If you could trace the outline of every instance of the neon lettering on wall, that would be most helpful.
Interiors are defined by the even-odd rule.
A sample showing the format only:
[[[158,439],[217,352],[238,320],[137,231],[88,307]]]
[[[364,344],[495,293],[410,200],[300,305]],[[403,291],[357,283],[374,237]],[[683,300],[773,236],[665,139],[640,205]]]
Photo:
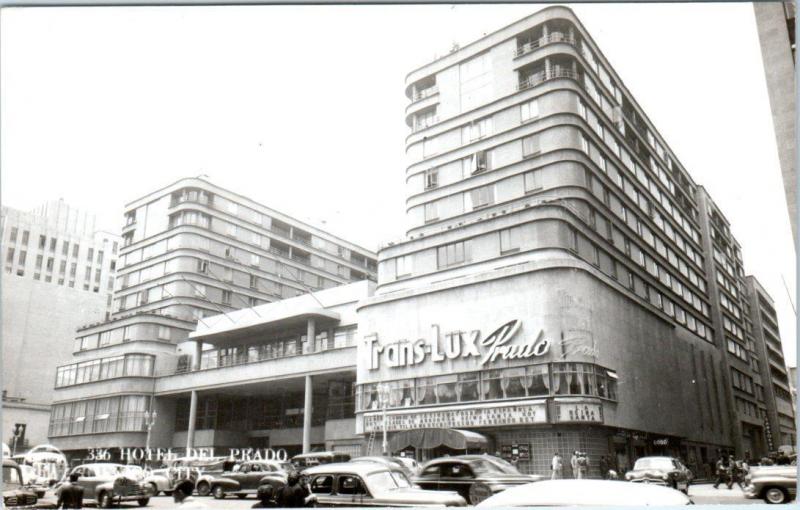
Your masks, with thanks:
[[[525,343],[510,343],[521,329],[522,323],[518,318],[504,324],[485,337],[481,338],[481,330],[474,330],[469,332],[455,331],[442,334],[439,325],[432,325],[432,338],[410,341],[405,339],[379,346],[377,333],[363,337],[369,354],[368,366],[369,370],[378,370],[383,359],[387,367],[394,368],[417,365],[429,358],[435,363],[460,358],[481,357],[480,365],[490,364],[499,359],[505,360],[524,359],[541,356],[548,354],[551,342],[544,337],[544,333],[541,329],[536,336],[531,336]]]

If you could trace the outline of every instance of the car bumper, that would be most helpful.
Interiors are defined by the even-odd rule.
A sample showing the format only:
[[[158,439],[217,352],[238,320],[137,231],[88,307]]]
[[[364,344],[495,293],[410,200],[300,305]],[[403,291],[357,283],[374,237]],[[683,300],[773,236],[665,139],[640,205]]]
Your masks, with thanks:
[[[751,485],[748,485],[744,487],[743,492],[746,498],[751,499],[755,499],[759,497],[758,492],[755,486]]]
[[[628,481],[635,483],[639,483],[656,485],[667,486],[667,481],[660,478],[640,478],[636,479],[632,479]]]

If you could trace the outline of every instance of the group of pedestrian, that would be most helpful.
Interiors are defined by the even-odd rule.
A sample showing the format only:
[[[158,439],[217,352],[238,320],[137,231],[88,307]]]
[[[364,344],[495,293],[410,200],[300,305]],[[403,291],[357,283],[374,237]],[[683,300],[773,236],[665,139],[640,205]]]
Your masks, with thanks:
[[[735,483],[743,490],[743,482],[745,477],[749,470],[750,461],[747,455],[742,459],[737,460],[732,454],[726,456],[718,452],[718,457],[715,468],[716,472],[716,480],[713,486],[717,490],[721,484],[725,484],[730,491]]]
[[[572,476],[577,479],[582,479],[588,476],[590,464],[588,455],[575,449],[570,459],[570,465]],[[559,452],[555,452],[551,462],[551,479],[559,479],[564,478],[564,464],[561,456]],[[606,469],[601,468],[601,472],[605,476]]]

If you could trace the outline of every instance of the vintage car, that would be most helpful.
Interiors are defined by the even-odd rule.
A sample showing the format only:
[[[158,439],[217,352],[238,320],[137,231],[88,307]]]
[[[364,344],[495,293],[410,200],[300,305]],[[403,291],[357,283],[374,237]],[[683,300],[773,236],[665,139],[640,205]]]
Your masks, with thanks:
[[[435,491],[415,488],[401,469],[371,462],[347,462],[321,465],[305,469],[303,474],[309,486],[312,501],[315,506],[341,506],[352,507],[356,506],[387,507],[403,506],[420,507],[466,506],[466,501],[454,491]]]
[[[745,478],[745,484],[744,493],[746,497],[752,499],[759,498],[770,504],[776,504],[787,503],[796,497],[797,475],[797,465],[792,465],[752,467]]]
[[[306,468],[322,464],[331,463],[348,462],[352,457],[348,454],[336,452],[325,451],[323,452],[315,452],[296,455],[289,461],[294,465],[297,470],[302,470]]]
[[[418,476],[414,477],[413,481],[423,489],[452,491],[456,491],[473,506],[487,498],[510,487],[529,483],[541,480],[542,476],[521,474],[515,467],[499,458],[481,455],[466,455],[440,458],[432,460],[423,465]]]
[[[47,479],[38,475],[35,468],[32,466],[24,464],[18,464],[23,476],[23,485],[28,489],[36,493],[38,499],[40,499],[44,497],[49,484]]]
[[[625,474],[625,480],[632,482],[663,485],[676,489],[688,494],[688,488],[693,478],[691,471],[687,468],[677,459],[670,457],[662,457],[654,456],[639,458],[634,465],[633,469],[629,471]]]
[[[267,485],[277,488],[282,487],[287,482],[287,464],[276,461],[261,460],[257,461],[246,461],[220,473],[205,475],[198,479],[197,486],[198,494],[203,495],[212,494],[215,499],[223,499],[229,494],[244,498],[251,494],[257,494],[259,487]]]
[[[166,495],[171,495],[173,488],[178,480],[189,479],[197,483],[202,475],[222,474],[227,457],[183,457],[165,461],[165,468],[151,470],[144,480],[150,496],[156,496],[162,492]]]
[[[22,471],[16,463],[9,459],[3,459],[2,471],[3,491],[3,508],[34,508],[37,502],[37,494],[24,486],[24,480]]]
[[[543,506],[547,507],[578,506],[678,506],[693,504],[687,495],[670,488],[644,484],[629,484],[619,481],[580,479],[565,479],[561,480],[546,480],[510,488],[486,499],[476,506],[481,507],[524,507]]]
[[[148,488],[143,482],[143,470],[137,466],[128,466],[120,464],[106,463],[97,463],[80,465],[72,469],[69,474],[78,474],[77,484],[84,489],[84,501],[95,501],[100,508],[108,508],[122,501],[136,501],[141,506],[146,506],[149,502]]]
[[[363,457],[357,457],[350,460],[350,462],[374,462],[388,466],[399,468],[405,473],[408,478],[412,478],[417,473],[409,467],[400,457],[378,456],[365,456]]]

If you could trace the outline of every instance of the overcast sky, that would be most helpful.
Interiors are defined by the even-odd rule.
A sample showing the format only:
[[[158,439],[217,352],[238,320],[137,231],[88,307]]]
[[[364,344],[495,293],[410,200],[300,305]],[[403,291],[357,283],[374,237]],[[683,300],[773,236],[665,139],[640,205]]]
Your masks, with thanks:
[[[124,204],[182,177],[207,174],[211,181],[372,249],[404,234],[405,105],[404,78],[409,71],[447,53],[454,43],[463,45],[542,8],[536,5],[159,7],[46,8],[3,9],[0,21],[0,66],[2,204],[28,210],[47,200],[61,198],[70,204],[97,213],[104,228],[119,232]],[[794,296],[795,262],[752,4],[577,5],[571,6],[695,181],[707,188],[732,225],[733,232],[742,245],[747,273],[756,274],[776,302],[788,365],[795,366],[795,318],[783,278]]]

